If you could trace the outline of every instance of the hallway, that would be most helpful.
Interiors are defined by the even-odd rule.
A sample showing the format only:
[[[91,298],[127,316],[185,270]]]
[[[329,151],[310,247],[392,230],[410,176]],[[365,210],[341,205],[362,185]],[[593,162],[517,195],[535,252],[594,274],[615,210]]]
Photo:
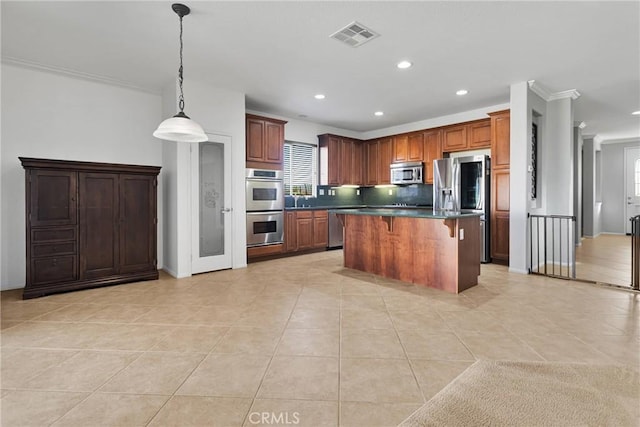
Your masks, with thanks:
[[[631,282],[631,236],[608,234],[602,234],[595,238],[583,238],[581,246],[576,247],[576,279],[593,281],[622,286],[629,286]]]

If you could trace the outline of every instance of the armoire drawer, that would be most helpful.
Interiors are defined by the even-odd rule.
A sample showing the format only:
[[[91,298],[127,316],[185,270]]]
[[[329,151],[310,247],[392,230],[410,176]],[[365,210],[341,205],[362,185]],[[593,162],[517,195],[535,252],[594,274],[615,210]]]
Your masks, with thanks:
[[[76,280],[78,276],[77,269],[77,255],[69,255],[67,256],[59,256],[33,259],[31,263],[31,283],[34,285],[56,282],[63,282]]]
[[[69,242],[61,242],[42,244],[36,244],[32,245],[32,257],[54,256],[69,255],[75,255],[77,252],[76,241],[71,241]]]
[[[36,228],[31,228],[31,244],[35,243],[61,241],[65,241],[76,240],[77,232],[77,226],[72,226],[70,227],[58,227]]]

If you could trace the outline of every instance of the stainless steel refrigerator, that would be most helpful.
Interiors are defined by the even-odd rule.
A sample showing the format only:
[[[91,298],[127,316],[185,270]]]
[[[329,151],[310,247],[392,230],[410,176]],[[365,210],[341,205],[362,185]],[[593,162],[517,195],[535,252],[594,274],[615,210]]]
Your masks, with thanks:
[[[455,211],[480,213],[481,262],[490,262],[490,227],[489,223],[490,195],[490,157],[485,155],[469,156],[434,160],[434,175],[433,196],[434,210],[443,211]]]

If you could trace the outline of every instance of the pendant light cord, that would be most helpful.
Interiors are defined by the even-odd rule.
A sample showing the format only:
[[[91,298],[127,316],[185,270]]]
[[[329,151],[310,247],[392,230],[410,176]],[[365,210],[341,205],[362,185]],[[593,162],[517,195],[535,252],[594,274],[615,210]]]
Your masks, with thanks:
[[[178,107],[179,105],[180,112],[184,114],[184,106],[183,83],[183,21],[183,17],[179,15],[180,21],[180,36],[179,34],[180,46],[179,54],[180,60],[180,66],[178,70],[179,87],[180,91],[179,100]]]

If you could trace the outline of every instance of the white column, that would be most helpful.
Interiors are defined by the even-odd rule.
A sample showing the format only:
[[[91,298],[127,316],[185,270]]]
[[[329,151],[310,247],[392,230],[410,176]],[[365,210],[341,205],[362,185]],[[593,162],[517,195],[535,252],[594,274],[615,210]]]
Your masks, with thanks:
[[[509,271],[521,273],[527,273],[527,263],[529,247],[527,232],[527,219],[529,195],[528,169],[529,161],[528,146],[529,148],[531,121],[531,112],[528,106],[528,82],[521,82],[511,85],[510,93],[510,220]]]

